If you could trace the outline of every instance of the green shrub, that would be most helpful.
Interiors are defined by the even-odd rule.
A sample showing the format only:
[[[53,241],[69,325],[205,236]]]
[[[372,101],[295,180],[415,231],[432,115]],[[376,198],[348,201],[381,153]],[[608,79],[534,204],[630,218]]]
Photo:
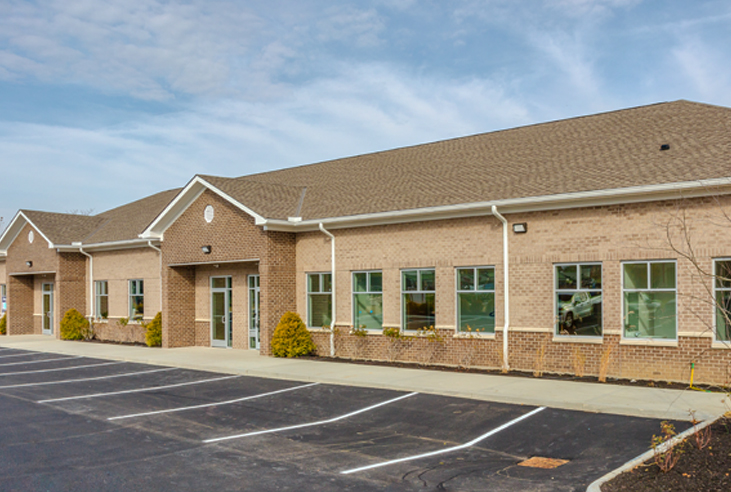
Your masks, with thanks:
[[[69,340],[82,340],[90,338],[91,332],[88,320],[78,311],[72,308],[66,312],[60,323],[60,335],[62,339]]]
[[[5,335],[7,331],[7,314],[3,314],[3,315],[0,319],[0,335]]]
[[[313,342],[310,334],[299,315],[293,312],[286,312],[282,317],[273,334],[271,344],[272,354],[276,357],[296,357],[312,353],[316,348]]]
[[[155,316],[151,322],[146,325],[146,331],[145,340],[146,344],[150,347],[158,347],[162,345],[162,333],[161,312],[158,312]]]

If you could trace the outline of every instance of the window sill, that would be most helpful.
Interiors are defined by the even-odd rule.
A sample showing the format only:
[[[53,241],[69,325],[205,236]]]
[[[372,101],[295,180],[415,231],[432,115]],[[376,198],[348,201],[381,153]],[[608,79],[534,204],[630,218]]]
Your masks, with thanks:
[[[678,340],[670,340],[650,339],[644,338],[630,339],[624,338],[620,340],[620,345],[639,346],[645,346],[668,347],[678,347]]]
[[[466,333],[464,332],[457,332],[453,334],[452,338],[457,339],[490,339],[494,340],[496,338],[495,333],[475,332]]]
[[[598,344],[603,344],[605,339],[601,336],[583,336],[561,335],[554,335],[551,342],[564,343],[575,343]]]
[[[711,348],[716,349],[727,350],[731,350],[731,341],[722,341],[714,340],[711,345]]]

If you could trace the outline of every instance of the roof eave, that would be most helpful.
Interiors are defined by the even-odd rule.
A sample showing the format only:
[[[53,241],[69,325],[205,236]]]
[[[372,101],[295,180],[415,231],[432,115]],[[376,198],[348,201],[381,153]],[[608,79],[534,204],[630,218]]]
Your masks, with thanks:
[[[401,210],[368,214],[296,221],[276,219],[267,219],[263,225],[266,230],[289,232],[304,232],[318,230],[320,222],[333,228],[363,227],[399,223],[460,218],[483,215],[492,215],[491,208],[494,204],[503,213],[515,213],[588,207],[707,196],[731,193],[731,177],[684,182],[589,191],[571,193],[479,202],[406,210]]]
[[[146,247],[151,243],[159,246],[160,240],[157,238],[146,238],[144,239],[139,239],[112,241],[107,242],[83,244],[57,245],[54,247],[60,252],[77,252],[81,249],[88,251],[102,251],[119,250],[135,248]]]

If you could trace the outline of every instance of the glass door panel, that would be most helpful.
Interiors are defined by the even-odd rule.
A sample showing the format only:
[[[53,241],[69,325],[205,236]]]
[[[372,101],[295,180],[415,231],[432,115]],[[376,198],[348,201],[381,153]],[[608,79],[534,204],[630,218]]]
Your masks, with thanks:
[[[211,345],[215,347],[230,347],[232,342],[232,284],[231,277],[211,277]]]
[[[45,283],[42,286],[42,320],[43,318],[42,330],[43,334],[53,334],[53,321],[54,317],[53,308],[53,284]]]
[[[260,279],[259,275],[250,275],[249,280],[249,348],[259,350],[260,348],[260,289],[259,285]]]

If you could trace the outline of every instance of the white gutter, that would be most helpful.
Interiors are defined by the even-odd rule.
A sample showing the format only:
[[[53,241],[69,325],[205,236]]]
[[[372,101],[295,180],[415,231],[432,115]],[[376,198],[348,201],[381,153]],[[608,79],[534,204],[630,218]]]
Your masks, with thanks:
[[[330,229],[337,228],[377,225],[383,224],[458,218],[484,215],[493,205],[511,213],[588,207],[695,197],[712,196],[722,192],[718,188],[731,188],[731,178],[716,178],[711,179],[655,185],[646,185],[630,187],[576,192],[520,198],[503,199],[484,202],[477,202],[364,214],[296,221],[276,219],[266,219],[256,224],[264,226],[265,230],[278,230],[292,232],[316,230],[320,223],[326,224]]]
[[[503,339],[503,364],[502,369],[507,372],[509,369],[509,350],[508,334],[510,322],[509,295],[509,262],[508,239],[508,221],[498,212],[497,208],[494,204],[492,207],[492,214],[500,220],[503,225],[503,259],[504,281],[504,316]]]
[[[159,253],[159,276],[160,284],[159,288],[160,294],[160,312],[162,312],[163,297],[162,274],[162,253],[161,249],[153,245],[151,240],[148,240],[147,245]]]
[[[331,281],[332,313],[330,329],[330,356],[335,357],[334,338],[334,333],[336,314],[336,278],[335,269],[336,265],[335,256],[335,239],[334,235],[327,231],[324,227],[320,222],[319,227],[320,231],[329,236],[331,240]]]
[[[89,317],[89,323],[92,324],[95,316],[95,296],[94,285],[93,262],[93,256],[83,250],[83,247],[79,246],[78,248],[79,252],[89,258],[89,264],[90,262],[89,271],[89,286],[90,292]]]

